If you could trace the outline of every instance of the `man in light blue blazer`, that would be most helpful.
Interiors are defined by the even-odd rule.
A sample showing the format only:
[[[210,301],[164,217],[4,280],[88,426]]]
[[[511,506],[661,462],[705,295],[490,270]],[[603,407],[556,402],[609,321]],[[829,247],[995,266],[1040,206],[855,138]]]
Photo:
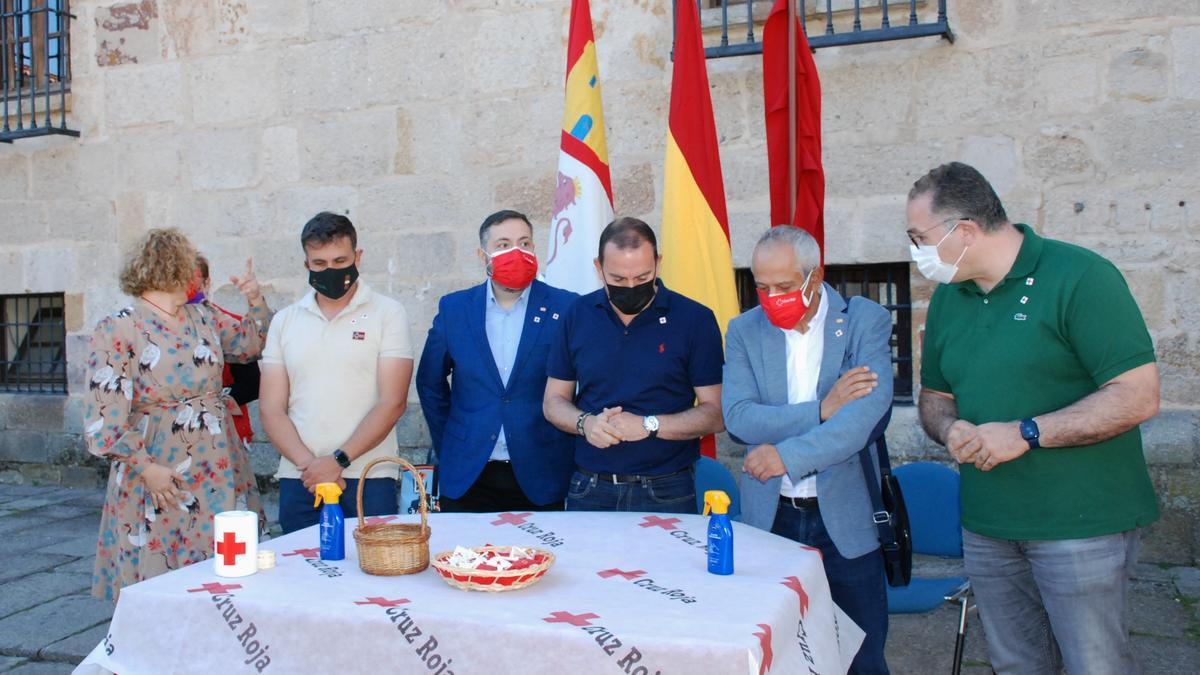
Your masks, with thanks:
[[[732,436],[750,446],[744,464],[741,491],[743,521],[821,550],[833,600],[867,633],[851,668],[850,673],[888,673],[884,652],[888,621],[885,578],[867,479],[878,484],[879,475],[865,476],[857,453],[866,446],[875,427],[890,410],[892,400],[891,313],[871,300],[856,296],[848,302],[823,281],[820,250],[814,239],[800,228],[779,225],[763,235],[755,247],[752,266],[761,305],[735,318],[728,327],[722,401],[726,427]]]
[[[578,296],[535,280],[537,265],[530,222],[523,214],[505,209],[487,217],[480,228],[479,258],[489,278],[482,284],[443,296],[425,344],[416,375],[417,391],[439,461],[438,471],[442,511],[479,512],[530,510],[561,510],[574,467],[572,437],[549,424],[541,414],[549,346],[568,307]]]

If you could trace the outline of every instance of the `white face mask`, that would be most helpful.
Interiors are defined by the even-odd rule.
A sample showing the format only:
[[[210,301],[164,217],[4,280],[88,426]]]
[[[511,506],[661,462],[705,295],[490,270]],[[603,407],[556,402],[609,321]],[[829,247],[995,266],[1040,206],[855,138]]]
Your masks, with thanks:
[[[958,271],[958,266],[969,247],[964,247],[963,251],[953,264],[942,261],[938,252],[939,247],[950,235],[957,226],[957,222],[936,245],[924,245],[918,246],[910,244],[910,253],[913,260],[917,265],[920,273],[929,280],[943,284],[950,284]]]

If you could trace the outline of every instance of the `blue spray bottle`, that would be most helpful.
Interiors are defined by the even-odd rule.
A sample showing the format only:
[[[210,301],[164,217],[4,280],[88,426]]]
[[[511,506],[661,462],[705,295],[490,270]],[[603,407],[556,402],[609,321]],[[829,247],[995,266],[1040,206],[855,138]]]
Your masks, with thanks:
[[[320,547],[320,559],[335,561],[345,559],[344,514],[339,502],[342,491],[336,483],[320,483],[315,486],[316,499],[314,508],[324,502],[321,512],[319,525]]]
[[[728,513],[730,499],[724,491],[710,490],[704,493],[704,515],[711,514],[707,537],[708,571],[714,574],[729,575],[734,572],[733,528]]]

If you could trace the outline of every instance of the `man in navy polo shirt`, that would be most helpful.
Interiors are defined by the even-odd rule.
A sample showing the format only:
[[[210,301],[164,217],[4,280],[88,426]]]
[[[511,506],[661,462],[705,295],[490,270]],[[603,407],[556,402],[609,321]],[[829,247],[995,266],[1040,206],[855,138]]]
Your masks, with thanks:
[[[655,233],[644,221],[622,217],[609,224],[601,234],[596,267],[605,287],[578,299],[564,314],[562,328],[550,348],[543,414],[557,428],[575,435],[575,471],[567,494],[566,510],[594,510],[696,513],[693,463],[699,458],[699,437],[724,430],[721,410],[722,340],[716,319],[710,309],[665,287],[657,277],[659,258]]]

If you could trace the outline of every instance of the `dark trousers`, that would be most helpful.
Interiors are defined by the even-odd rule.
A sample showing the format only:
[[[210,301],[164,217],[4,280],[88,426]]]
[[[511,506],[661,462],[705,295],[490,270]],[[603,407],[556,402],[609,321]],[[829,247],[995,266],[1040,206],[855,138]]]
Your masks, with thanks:
[[[475,483],[460,498],[452,499],[443,495],[440,500],[440,512],[459,512],[482,513],[517,511],[559,511],[563,509],[562,501],[545,505],[537,505],[530,501],[521,488],[515,476],[511,463],[503,461],[489,461]]]
[[[864,641],[851,666],[849,673],[856,675],[889,673],[884,654],[888,625],[886,583],[881,551],[876,550],[857,558],[847,559],[840,555],[829,536],[818,507],[801,508],[780,504],[772,529],[773,533],[820,550],[833,601],[865,632]]]
[[[279,524],[284,534],[315,525],[319,522],[320,514],[319,508],[314,508],[314,495],[306,489],[300,479],[280,479],[279,502]],[[366,479],[363,498],[365,516],[388,515],[397,514],[398,508],[397,481],[391,478]],[[347,486],[339,501],[346,518],[357,517],[357,494],[359,479],[346,479]]]
[[[690,467],[679,472],[657,477],[643,477],[637,481],[618,483],[604,480],[597,474],[584,472],[577,469],[572,478],[567,497],[567,511],[617,511],[697,514],[697,509],[694,468]]]

